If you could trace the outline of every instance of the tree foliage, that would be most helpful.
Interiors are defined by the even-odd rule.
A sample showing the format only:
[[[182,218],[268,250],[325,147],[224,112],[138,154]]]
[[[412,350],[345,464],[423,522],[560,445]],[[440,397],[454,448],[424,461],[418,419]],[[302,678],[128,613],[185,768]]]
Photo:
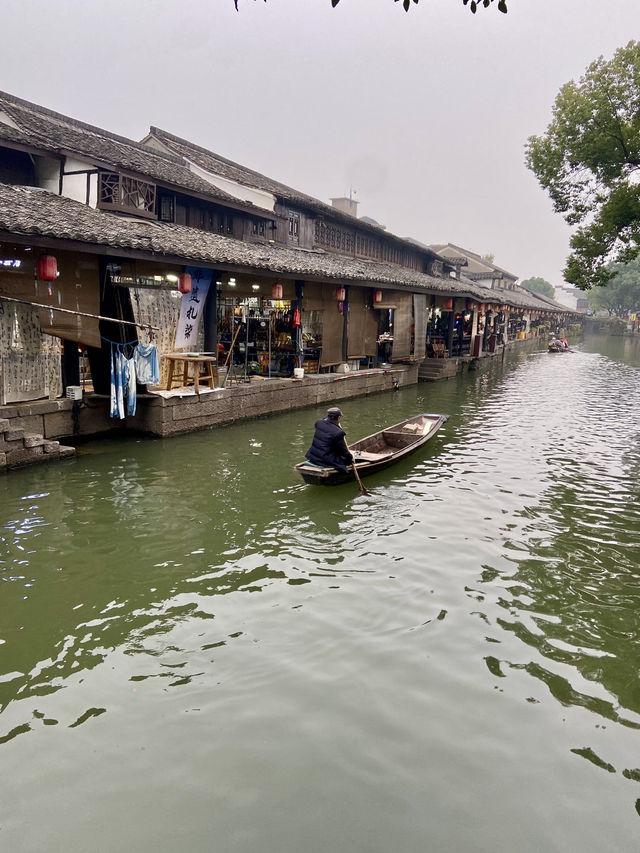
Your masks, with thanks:
[[[463,6],[467,6],[474,15],[478,9],[489,7],[495,0],[462,0]],[[417,5],[420,0],[394,0],[394,2],[401,2],[405,11],[408,11],[412,2]],[[498,0],[497,5],[498,10],[506,14],[508,10],[507,7],[507,0]],[[331,4],[334,8],[339,4],[340,0],[331,0]],[[238,10],[238,0],[234,0],[235,9]]]
[[[611,316],[626,318],[629,313],[640,313],[640,260],[637,259],[626,264],[613,264],[607,269],[611,276],[606,286],[595,289],[589,294],[589,302],[594,312],[605,310]]]
[[[555,289],[551,283],[540,277],[533,277],[520,282],[520,286],[532,293],[539,293],[552,299],[555,298]]]
[[[606,283],[613,274],[611,262],[627,262],[640,253],[640,51],[640,43],[631,41],[627,46],[619,49],[610,61],[601,57],[589,66],[583,77],[562,87],[554,103],[551,122],[544,135],[530,137],[526,150],[526,163],[550,195],[556,211],[562,213],[569,224],[578,226],[571,239],[571,252],[564,271],[565,279],[584,290]]]

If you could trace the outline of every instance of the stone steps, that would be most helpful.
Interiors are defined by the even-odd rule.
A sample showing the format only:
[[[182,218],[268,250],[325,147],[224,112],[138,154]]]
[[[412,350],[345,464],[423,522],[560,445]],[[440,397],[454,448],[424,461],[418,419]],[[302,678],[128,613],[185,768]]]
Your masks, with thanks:
[[[457,372],[457,363],[456,359],[430,359],[421,363],[418,372],[418,379],[421,381],[434,381],[455,376]]]
[[[7,418],[0,418],[0,471],[21,467],[31,464],[75,456],[75,447],[61,445],[59,441],[47,439],[40,434],[26,432],[23,428],[13,425],[12,420]]]

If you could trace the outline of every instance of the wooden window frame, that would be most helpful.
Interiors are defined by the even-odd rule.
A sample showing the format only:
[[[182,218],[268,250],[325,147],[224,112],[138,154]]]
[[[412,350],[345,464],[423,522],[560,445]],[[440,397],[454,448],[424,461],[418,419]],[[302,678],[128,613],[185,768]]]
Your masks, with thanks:
[[[98,174],[98,198],[97,205],[99,209],[116,211],[156,220],[156,185],[149,182],[118,173],[100,170]],[[143,207],[133,203],[136,197],[142,201]]]

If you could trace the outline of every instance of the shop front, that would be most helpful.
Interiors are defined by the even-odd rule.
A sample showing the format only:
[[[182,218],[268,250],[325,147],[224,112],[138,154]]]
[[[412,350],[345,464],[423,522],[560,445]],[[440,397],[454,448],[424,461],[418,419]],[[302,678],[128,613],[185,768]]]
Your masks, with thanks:
[[[377,316],[377,363],[419,361],[425,358],[427,329],[427,298],[425,294],[414,294],[404,291],[374,290],[373,307]]]
[[[293,376],[295,368],[301,368],[304,358],[304,346],[302,330],[302,314],[299,308],[302,286],[300,282],[266,280],[245,275],[223,276],[216,284],[217,338],[218,364],[232,369],[236,376],[263,376],[272,378]]]
[[[6,297],[0,301],[0,404],[59,397],[63,389],[63,363],[74,360],[78,370],[79,347],[100,345],[100,336],[97,317],[100,307],[99,266],[97,256],[65,251],[50,252],[33,245],[2,243],[0,257],[0,295]]]
[[[302,318],[305,370],[315,368],[321,372],[331,372],[346,363],[353,370],[369,366],[375,362],[377,354],[378,317],[372,306],[371,288],[308,282],[304,287]]]

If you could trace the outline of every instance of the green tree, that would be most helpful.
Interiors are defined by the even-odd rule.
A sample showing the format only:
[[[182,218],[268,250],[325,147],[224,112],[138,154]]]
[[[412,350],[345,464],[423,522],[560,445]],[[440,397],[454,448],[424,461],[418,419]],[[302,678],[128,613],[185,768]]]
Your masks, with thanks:
[[[553,299],[555,296],[555,289],[552,284],[540,277],[533,277],[520,282],[520,286],[532,293],[539,293]]]
[[[493,264],[495,257],[496,256],[492,253],[487,253],[481,256],[481,257],[483,261],[485,261],[490,264]]]
[[[610,278],[606,286],[599,287],[589,293],[589,303],[594,312],[605,310],[611,316],[626,318],[629,313],[640,313],[640,258],[625,264],[612,264],[608,269]]]
[[[549,193],[556,211],[562,213],[569,224],[578,226],[571,239],[571,252],[564,271],[565,279],[584,290],[607,283],[612,274],[611,262],[627,262],[640,253],[640,186],[637,179],[640,166],[640,43],[631,41],[627,46],[619,49],[609,61],[601,57],[590,65],[583,77],[562,87],[554,103],[551,122],[543,135],[530,137],[526,149],[526,164],[536,175],[543,188]]]
[[[467,6],[474,15],[478,9],[489,7],[495,0],[462,0],[463,5]],[[402,2],[405,11],[409,10],[411,3],[418,4],[419,0],[394,0],[394,2]],[[506,14],[508,10],[506,0],[498,0],[497,5],[498,10]],[[331,0],[331,5],[335,8],[341,0]],[[234,0],[235,9],[238,10],[238,0]]]

